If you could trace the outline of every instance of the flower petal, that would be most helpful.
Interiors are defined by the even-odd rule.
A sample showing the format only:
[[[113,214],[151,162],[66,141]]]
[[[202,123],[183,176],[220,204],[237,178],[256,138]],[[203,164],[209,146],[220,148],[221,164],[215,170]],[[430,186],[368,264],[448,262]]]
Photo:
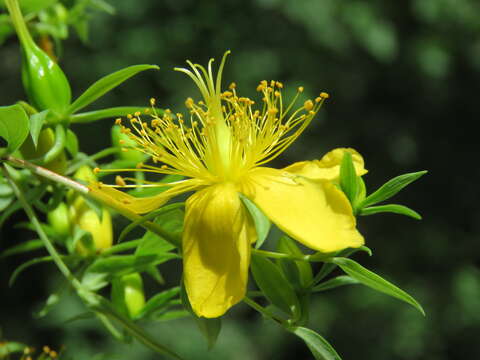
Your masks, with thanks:
[[[169,189],[157,195],[149,197],[135,197],[111,187],[98,183],[92,183],[89,185],[90,195],[115,208],[125,208],[136,214],[146,213],[157,209],[173,197],[188,191],[195,190],[205,184],[195,179],[188,179],[171,186]]]
[[[280,170],[260,167],[251,171],[242,189],[245,195],[255,202],[264,213],[283,231],[292,237],[310,248],[323,252],[333,252],[349,247],[358,247],[364,244],[364,240],[361,234],[356,229],[356,220],[353,215],[351,206],[345,195],[331,182],[322,180],[315,181]]]
[[[248,277],[248,268],[250,260],[251,224],[235,187],[232,183],[224,183],[208,187],[195,193],[187,200],[183,239],[184,275],[185,287],[192,307],[197,315],[210,318],[221,316],[232,306],[242,300],[245,295]]]
[[[329,180],[334,181],[338,180],[340,173],[340,166],[345,152],[351,153],[353,162],[357,175],[361,176],[367,173],[367,171],[364,167],[364,161],[362,156],[355,150],[351,148],[338,148],[329,152],[319,160],[297,162],[288,166],[283,169],[291,173],[315,180]]]

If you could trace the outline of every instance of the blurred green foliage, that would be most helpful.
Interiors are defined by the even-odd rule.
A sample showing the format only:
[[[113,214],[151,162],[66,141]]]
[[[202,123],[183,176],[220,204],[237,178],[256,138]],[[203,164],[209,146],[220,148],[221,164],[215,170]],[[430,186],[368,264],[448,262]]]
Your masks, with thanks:
[[[480,348],[477,339],[480,329],[480,262],[478,192],[478,136],[473,124],[479,117],[477,93],[480,85],[480,2],[473,0],[342,1],[326,0],[251,0],[247,1],[141,0],[136,1],[118,0],[110,3],[117,9],[115,16],[97,13],[92,17],[88,46],[71,36],[66,42],[60,63],[79,93],[100,76],[135,63],[159,64],[160,73],[141,75],[100,100],[99,105],[146,104],[152,95],[163,105],[182,111],[184,98],[195,93],[189,80],[170,69],[190,59],[203,64],[211,57],[219,58],[227,48],[233,51],[225,71],[225,82],[235,81],[241,94],[253,94],[258,80],[274,78],[285,82],[288,87],[304,85],[309,96],[326,89],[333,97],[323,109],[319,118],[276,165],[281,166],[296,160],[317,158],[332,147],[351,146],[361,152],[371,173],[366,176],[369,184],[380,185],[382,180],[395,174],[427,168],[430,174],[400,197],[424,215],[422,222],[392,216],[360,218],[359,226],[374,254],[373,258],[362,258],[362,263],[382,275],[387,274],[422,303],[428,316],[424,318],[412,309],[362,287],[350,287],[315,297],[312,322],[346,359],[440,360],[480,358]],[[73,359],[84,359],[100,352],[116,355],[118,359],[154,359],[153,355],[137,346],[120,346],[104,336],[96,322],[89,320],[60,324],[82,310],[75,298],[60,303],[46,319],[36,321],[30,316],[59,281],[55,268],[47,264],[22,275],[30,279],[7,290],[9,271],[26,259],[18,256],[0,262],[1,306],[0,325],[6,338],[38,346],[48,344],[58,348],[64,344]],[[288,337],[272,324],[260,325],[261,320],[243,306],[228,315],[216,348],[208,353],[203,338],[193,330],[195,324],[185,319],[150,331],[172,347],[184,349],[185,358],[197,359],[265,359],[311,358],[303,344],[292,336]],[[10,36],[0,49],[0,105],[7,105],[24,96],[19,86],[20,66],[17,41]],[[77,125],[83,150],[92,153],[108,146],[111,122],[105,121],[85,126]],[[0,248],[16,244],[22,239],[13,237],[7,225],[1,232]],[[0,29],[6,20],[0,16]]]

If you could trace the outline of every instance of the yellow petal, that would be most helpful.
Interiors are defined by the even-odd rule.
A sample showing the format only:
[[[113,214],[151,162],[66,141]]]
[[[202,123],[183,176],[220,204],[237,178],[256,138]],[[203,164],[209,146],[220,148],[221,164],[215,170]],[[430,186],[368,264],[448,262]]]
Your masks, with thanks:
[[[333,252],[349,247],[358,247],[364,244],[364,240],[361,234],[356,229],[356,221],[353,215],[351,206],[345,195],[330,182],[322,180],[313,181],[300,176],[296,176],[284,171],[270,168],[256,168],[251,171],[242,188],[242,192],[259,206],[262,211],[283,231],[292,237],[310,248],[323,252]]]
[[[173,197],[188,191],[194,190],[203,185],[203,183],[195,179],[189,179],[173,185],[167,190],[157,195],[149,197],[135,197],[111,187],[96,183],[90,184],[89,189],[89,195],[114,208],[124,208],[134,213],[139,214],[146,213],[157,209]]]
[[[340,166],[345,152],[351,153],[353,162],[357,175],[361,176],[367,173],[367,171],[364,167],[364,162],[363,158],[356,150],[349,148],[338,148],[329,152],[319,160],[297,162],[283,169],[288,172],[316,180],[329,180],[334,181],[338,180],[340,173]]]
[[[243,299],[246,291],[250,258],[250,241],[251,227],[245,210],[234,185],[229,182],[208,187],[193,194],[187,201],[183,239],[184,279],[186,291],[193,310],[199,316],[210,318],[221,316],[231,307]]]

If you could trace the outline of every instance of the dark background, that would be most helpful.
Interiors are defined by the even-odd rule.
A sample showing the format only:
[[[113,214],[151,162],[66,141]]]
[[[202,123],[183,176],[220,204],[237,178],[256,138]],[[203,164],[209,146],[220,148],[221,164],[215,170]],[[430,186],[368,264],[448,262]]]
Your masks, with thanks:
[[[117,10],[116,16],[96,15],[92,19],[89,45],[85,46],[73,35],[65,42],[61,64],[72,84],[74,96],[78,96],[86,87],[101,76],[126,66],[139,63],[159,64],[161,71],[140,74],[92,106],[147,105],[150,97],[157,97],[159,105],[182,111],[186,96],[197,96],[193,83],[182,74],[171,70],[188,59],[205,65],[212,56],[218,62],[226,49],[232,50],[224,74],[224,84],[235,81],[241,94],[254,97],[256,84],[263,79],[279,79],[292,89],[304,84],[307,95],[314,96],[321,91],[329,91],[331,98],[305,133],[274,165],[280,167],[295,161],[318,158],[334,147],[351,146],[363,154],[369,173],[365,177],[368,189],[372,190],[394,175],[426,169],[430,173],[398,195],[395,202],[409,205],[424,216],[422,222],[390,214],[359,218],[359,227],[375,256],[369,258],[363,254],[355,256],[359,262],[402,287],[422,303],[427,313],[425,318],[407,305],[362,287],[355,286],[317,295],[313,305],[311,326],[327,338],[345,359],[436,359],[480,359],[480,300],[478,179],[478,96],[480,80],[480,2],[473,0],[338,1],[332,0],[248,0],[244,1],[144,0],[111,2]],[[118,345],[107,338],[99,323],[90,321],[62,324],[63,320],[82,311],[81,305],[73,298],[65,300],[47,319],[33,320],[32,313],[60,280],[54,266],[41,265],[22,275],[12,289],[7,287],[8,277],[16,266],[29,257],[20,257],[0,260],[0,323],[5,337],[39,346],[47,343],[57,348],[64,344],[75,359],[83,359],[101,351],[119,354],[118,359],[153,359],[157,357],[139,347]],[[217,347],[209,352],[191,320],[183,320],[153,327],[152,333],[191,359],[311,359],[301,341],[264,322],[244,305],[238,305],[226,317]],[[8,105],[23,97],[19,74],[19,53],[16,39],[11,38],[0,49],[0,105]],[[110,120],[77,126],[83,152],[92,153],[110,145]],[[4,248],[17,242],[25,233],[10,228],[22,216],[16,216],[2,229],[0,246]]]

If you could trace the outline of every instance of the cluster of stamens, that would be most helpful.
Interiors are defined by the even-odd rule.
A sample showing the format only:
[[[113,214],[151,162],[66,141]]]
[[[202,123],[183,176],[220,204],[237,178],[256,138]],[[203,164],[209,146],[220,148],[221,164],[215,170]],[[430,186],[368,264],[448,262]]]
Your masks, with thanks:
[[[239,176],[250,168],[263,164],[273,159],[294,141],[311,121],[328,95],[322,92],[316,99],[305,101],[302,106],[294,110],[292,109],[303,89],[299,87],[293,100],[288,106],[284,107],[282,94],[283,84],[277,81],[262,80],[256,90],[263,95],[261,109],[254,109],[255,102],[249,98],[238,96],[235,83],[231,84],[227,90],[209,100],[196,102],[190,97],[184,102],[190,113],[190,117],[187,125],[182,114],[173,114],[168,108],[160,114],[155,108],[155,99],[150,99],[151,109],[147,109],[142,113],[138,112],[127,117],[131,126],[125,127],[120,118],[116,120],[116,124],[121,126],[121,131],[137,144],[129,148],[124,146],[123,151],[137,150],[151,156],[154,166],[141,163],[137,165],[137,170],[169,174],[176,174],[213,181],[220,176],[212,170],[218,168],[213,162],[217,159],[212,154],[219,151],[217,126],[221,121],[228,129],[224,136],[229,136],[228,162],[231,166],[229,173],[235,172]],[[142,120],[142,115],[151,116],[150,124]],[[213,111],[213,104],[220,104],[220,110]],[[124,185],[122,178],[117,180],[117,185]]]

